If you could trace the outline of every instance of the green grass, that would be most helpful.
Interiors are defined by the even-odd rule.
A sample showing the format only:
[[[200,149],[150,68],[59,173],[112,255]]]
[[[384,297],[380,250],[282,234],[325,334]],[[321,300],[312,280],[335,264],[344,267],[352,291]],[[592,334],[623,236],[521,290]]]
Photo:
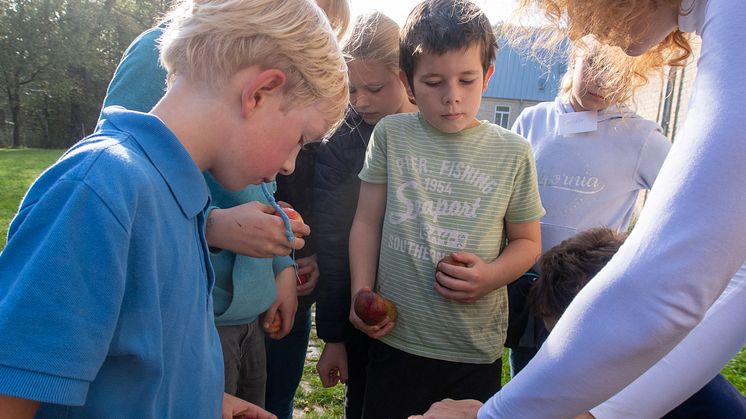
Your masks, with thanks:
[[[296,392],[295,399],[295,411],[293,417],[314,418],[339,418],[344,417],[344,385],[339,385],[329,388],[324,388],[321,383],[315,368],[323,348],[323,341],[317,338],[315,328],[315,320],[314,325],[311,331],[311,337],[305,363],[302,380]]]
[[[28,188],[41,172],[54,162],[60,156],[64,150],[18,149],[0,149],[0,196],[0,250],[5,246],[7,231],[10,222],[17,211],[21,200]]]
[[[17,211],[20,202],[25,192],[36,177],[59,157],[64,150],[21,149],[17,150],[0,149],[0,220],[0,249],[4,246],[9,222]],[[315,335],[315,331],[312,331],[312,338],[301,384],[296,394],[296,417],[315,418],[343,417],[344,386],[340,385],[327,389],[322,387],[315,370],[315,366],[323,344]],[[746,396],[746,348],[743,348],[738,355],[725,366],[721,372]],[[509,376],[506,351],[503,358],[503,383],[507,383]]]

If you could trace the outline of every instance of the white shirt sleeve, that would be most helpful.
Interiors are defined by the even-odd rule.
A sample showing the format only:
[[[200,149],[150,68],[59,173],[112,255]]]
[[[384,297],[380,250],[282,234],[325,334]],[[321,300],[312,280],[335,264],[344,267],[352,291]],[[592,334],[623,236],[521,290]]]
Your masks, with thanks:
[[[745,264],[733,278],[726,289],[708,311],[703,320],[687,337],[659,362],[619,393],[590,412],[598,419],[623,418],[660,418],[699,390],[719,372],[724,364],[734,357],[746,342],[746,271]],[[703,357],[706,352],[709,356]]]
[[[705,20],[700,28],[703,41],[697,76],[686,120],[657,179],[635,229],[614,258],[577,296],[532,362],[482,407],[478,416],[512,418],[571,417],[591,409],[620,391],[665,356],[697,325],[746,259],[746,184],[746,165],[743,160],[746,155],[746,82],[742,70],[746,65],[745,35],[742,28],[746,13],[741,0],[721,0],[707,4]],[[708,362],[720,359],[711,346],[701,354]],[[729,327],[720,332],[722,336],[740,332]]]

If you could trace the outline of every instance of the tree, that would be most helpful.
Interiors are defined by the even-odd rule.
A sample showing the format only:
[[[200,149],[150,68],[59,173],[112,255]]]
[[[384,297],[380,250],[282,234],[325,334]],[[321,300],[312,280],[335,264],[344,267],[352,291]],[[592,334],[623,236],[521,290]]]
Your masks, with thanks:
[[[48,147],[66,147],[93,130],[108,83],[124,50],[137,35],[150,26],[169,8],[170,0],[0,0],[0,25],[3,29],[0,35],[0,85],[3,89],[13,127],[11,146],[20,147],[24,138],[31,138],[34,145]]]
[[[59,25],[60,14],[54,12],[61,4],[61,0],[44,0],[40,1],[20,0],[0,0],[0,27],[5,28],[0,35],[0,74],[7,99],[13,125],[13,132],[11,146],[15,148],[20,146],[21,116],[21,100],[25,87],[37,79],[52,63],[51,53],[54,49],[52,40]]]

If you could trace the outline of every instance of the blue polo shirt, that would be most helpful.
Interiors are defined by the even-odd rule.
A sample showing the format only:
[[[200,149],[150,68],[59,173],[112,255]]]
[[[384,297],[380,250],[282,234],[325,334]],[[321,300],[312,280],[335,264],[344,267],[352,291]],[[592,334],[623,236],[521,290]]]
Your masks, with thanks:
[[[7,245],[0,255],[0,393],[43,402],[36,417],[97,418],[117,417],[138,418],[166,418],[170,417],[219,418],[223,389],[222,353],[214,324],[210,293],[214,282],[204,231],[204,211],[210,200],[202,173],[173,133],[155,116],[108,107],[99,130],[70,149],[32,185],[10,227]]]

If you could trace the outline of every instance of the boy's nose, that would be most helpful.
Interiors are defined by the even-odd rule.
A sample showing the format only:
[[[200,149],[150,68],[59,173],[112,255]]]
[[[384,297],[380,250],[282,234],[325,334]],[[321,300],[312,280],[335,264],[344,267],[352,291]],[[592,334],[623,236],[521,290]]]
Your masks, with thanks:
[[[294,172],[296,159],[298,153],[294,153],[290,155],[290,156],[282,165],[279,170],[279,173],[286,176],[291,174]]]
[[[460,97],[457,90],[453,88],[449,88],[445,93],[443,97],[443,101],[445,105],[456,104],[460,103],[461,102]]]

